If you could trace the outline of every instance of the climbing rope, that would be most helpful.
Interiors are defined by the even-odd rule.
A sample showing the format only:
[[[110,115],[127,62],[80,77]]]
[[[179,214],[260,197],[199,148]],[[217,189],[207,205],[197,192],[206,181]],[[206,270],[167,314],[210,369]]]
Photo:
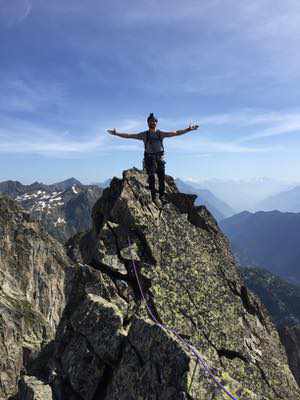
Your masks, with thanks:
[[[131,243],[128,235],[128,241],[133,268],[134,272],[138,285],[142,298],[146,305],[149,314],[155,323],[160,327],[175,335],[181,343],[185,345],[191,352],[196,359],[202,366],[205,371],[222,390],[233,400],[239,400],[238,398],[233,396],[222,384],[215,376],[205,361],[199,353],[196,348],[189,343],[175,330],[158,321],[148,304],[148,303],[138,276],[136,265],[134,261],[131,248]]]

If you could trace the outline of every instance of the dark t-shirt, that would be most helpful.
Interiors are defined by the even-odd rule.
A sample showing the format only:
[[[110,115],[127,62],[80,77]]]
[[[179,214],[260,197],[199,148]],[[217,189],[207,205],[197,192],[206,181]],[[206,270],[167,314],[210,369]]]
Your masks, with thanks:
[[[154,132],[147,131],[140,132],[139,135],[138,133],[139,139],[144,141],[145,151],[147,153],[156,153],[163,152],[164,150],[162,141],[163,141],[164,136],[159,129]],[[147,132],[148,132],[148,140],[147,137]]]

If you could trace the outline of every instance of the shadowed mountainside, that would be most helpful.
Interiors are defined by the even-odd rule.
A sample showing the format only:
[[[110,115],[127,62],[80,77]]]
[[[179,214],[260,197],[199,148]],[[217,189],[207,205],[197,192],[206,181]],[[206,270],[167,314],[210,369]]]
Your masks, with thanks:
[[[263,303],[267,308],[278,330],[283,344],[284,344],[288,357],[290,367],[299,385],[300,383],[300,285],[294,285],[278,277],[263,269],[257,268],[242,268],[242,273],[247,285],[252,291],[258,295]]]
[[[84,185],[74,178],[71,178],[61,182],[49,185],[36,182],[30,185],[24,185],[16,181],[6,181],[0,183],[0,193],[5,194],[18,201],[35,219],[40,221],[50,234],[63,243],[76,233],[90,228],[92,223],[91,218],[91,211],[93,206],[96,201],[102,194],[102,189],[95,185]]]
[[[292,282],[300,283],[300,272],[299,268],[300,250],[299,244],[300,234],[300,213],[282,213],[278,211],[270,212],[257,212],[255,213],[245,212],[235,215],[220,222],[220,226],[225,233],[229,237],[233,251],[241,265],[254,266],[258,267],[262,266],[272,272]]]

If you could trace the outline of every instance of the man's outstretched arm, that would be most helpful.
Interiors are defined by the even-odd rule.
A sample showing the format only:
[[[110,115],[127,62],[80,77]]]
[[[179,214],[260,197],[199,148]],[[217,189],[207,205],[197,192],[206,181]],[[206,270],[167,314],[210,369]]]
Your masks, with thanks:
[[[165,137],[170,137],[179,136],[188,132],[195,130],[196,130],[200,127],[197,125],[192,125],[192,123],[189,127],[181,130],[171,131],[169,132],[161,131],[162,136]]]
[[[115,130],[117,129],[108,129],[107,132],[112,135],[124,138],[135,139],[141,140],[143,139],[143,135],[140,133],[135,134],[123,133],[119,133]]]

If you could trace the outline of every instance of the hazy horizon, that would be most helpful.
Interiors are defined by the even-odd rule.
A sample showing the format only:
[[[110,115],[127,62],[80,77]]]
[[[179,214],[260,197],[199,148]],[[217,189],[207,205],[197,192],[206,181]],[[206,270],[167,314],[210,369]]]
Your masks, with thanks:
[[[201,184],[207,182],[218,182],[227,183],[225,182],[241,183],[245,184],[250,183],[257,183],[269,181],[274,182],[300,186],[300,180],[295,180],[275,179],[270,177],[260,176],[245,179],[241,179],[227,178],[222,179],[218,177],[205,178],[197,180],[197,179],[187,177],[177,176],[174,175],[173,178],[178,179],[191,184]],[[52,180],[38,180],[30,179],[27,181],[23,181],[19,179],[9,177],[5,179],[1,179],[0,183],[7,181],[17,181],[24,185],[28,185],[32,184],[36,182],[45,184],[50,185],[55,183],[59,183],[72,178],[77,180],[81,183],[85,185],[102,183],[115,177],[121,178],[122,172],[120,174],[107,176],[102,179],[96,180],[86,179],[88,180],[82,180],[75,176],[70,176],[56,179]],[[167,175],[171,175],[168,172]]]

